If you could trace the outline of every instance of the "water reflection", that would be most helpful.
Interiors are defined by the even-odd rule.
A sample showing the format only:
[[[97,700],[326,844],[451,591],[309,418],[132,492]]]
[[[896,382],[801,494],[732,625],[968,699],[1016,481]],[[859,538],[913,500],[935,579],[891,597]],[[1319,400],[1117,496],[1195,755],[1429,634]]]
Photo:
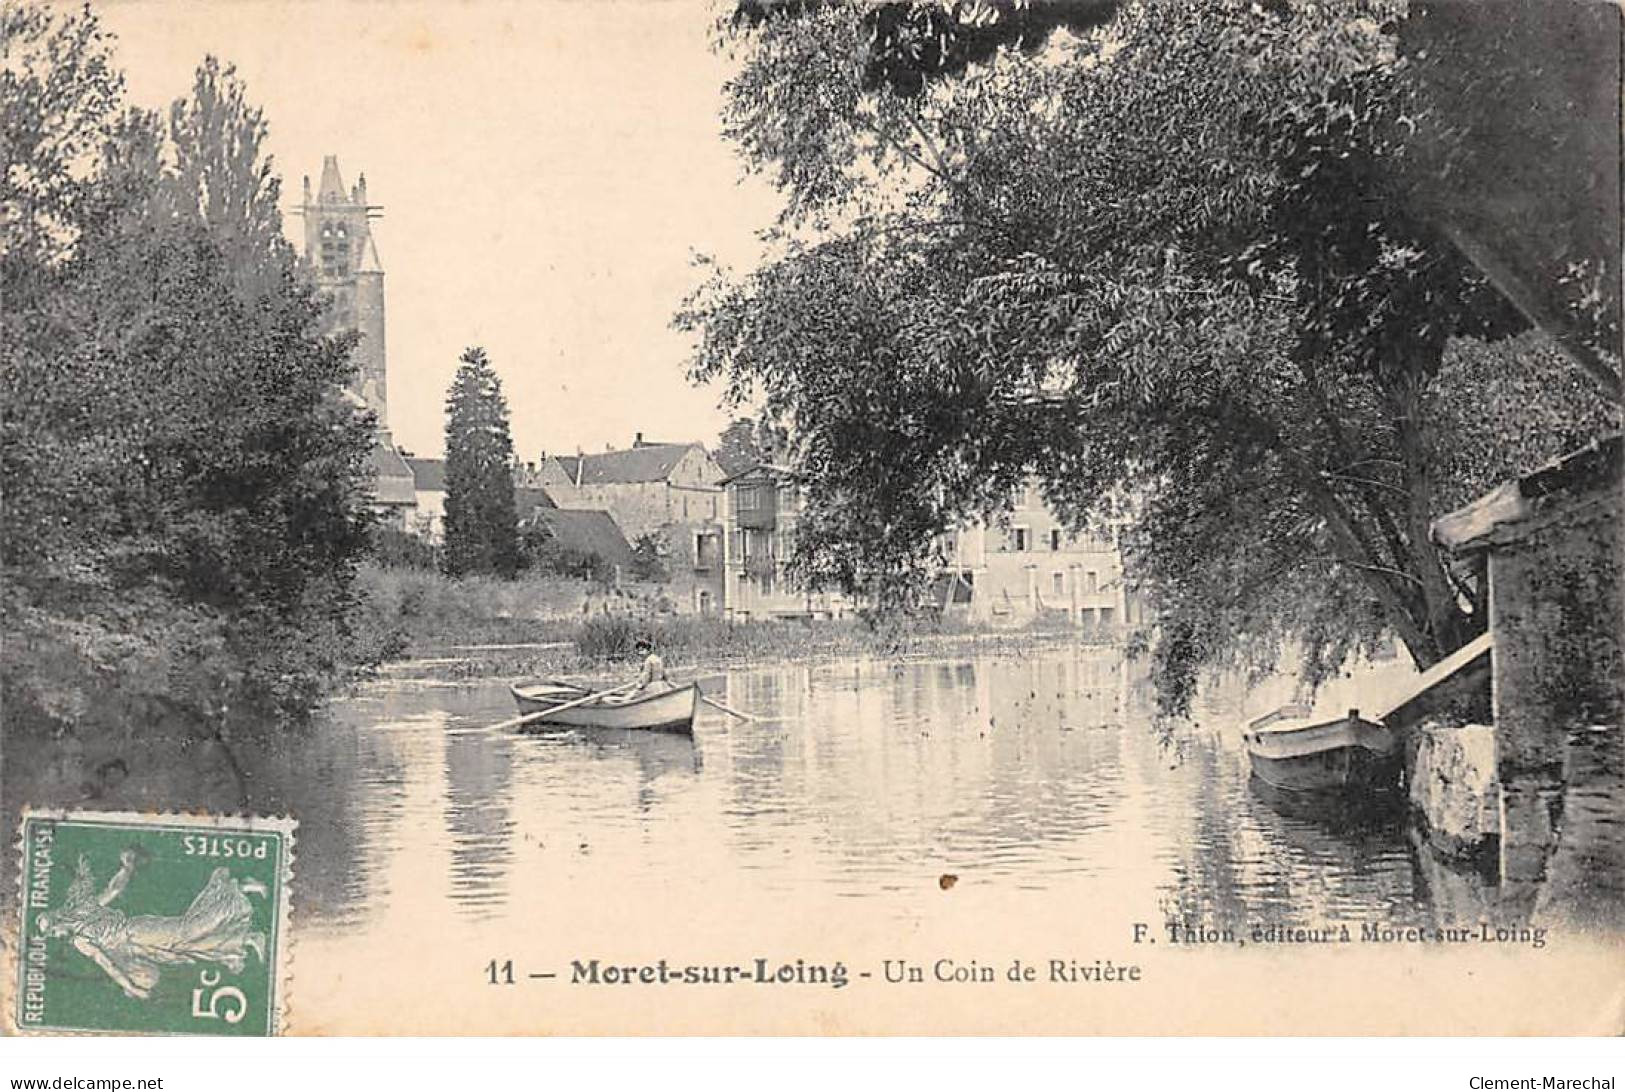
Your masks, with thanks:
[[[902,663],[868,660],[739,668],[712,680],[713,693],[763,719],[747,723],[706,711],[693,737],[574,731],[523,736],[486,730],[511,714],[506,687],[496,683],[432,686],[393,682],[342,703],[315,733],[236,741],[227,753],[211,745],[126,745],[41,748],[8,770],[7,792],[74,803],[96,792],[96,806],[290,812],[299,817],[297,929],[350,936],[385,935],[411,917],[413,932],[477,920],[522,929],[541,905],[567,916],[594,913],[590,893],[618,911],[676,903],[724,910],[727,899],[867,900],[881,912],[907,919],[943,872],[962,877],[959,890],[1038,891],[1212,928],[1347,921],[1432,924],[1478,919],[1494,899],[1481,878],[1441,868],[1414,845],[1394,811],[1348,814],[1252,782],[1239,741],[1235,693],[1206,694],[1193,723],[1159,736],[1144,680],[1109,649],[1058,648],[1016,659]],[[85,781],[115,756],[126,772]]]

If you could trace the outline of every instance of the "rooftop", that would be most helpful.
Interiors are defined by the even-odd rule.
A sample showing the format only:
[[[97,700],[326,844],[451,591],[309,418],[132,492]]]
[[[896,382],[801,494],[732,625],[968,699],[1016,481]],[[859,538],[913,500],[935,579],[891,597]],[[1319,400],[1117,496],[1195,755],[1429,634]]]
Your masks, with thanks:
[[[630,449],[573,456],[554,456],[573,483],[577,480],[578,464],[581,485],[658,482],[667,480],[679,462],[693,449],[702,446],[696,443],[640,443]]]
[[[597,555],[622,568],[629,568],[633,562],[632,550],[620,529],[608,512],[598,510],[539,508],[531,511],[527,522],[546,529],[560,547]]]
[[[1625,452],[1625,434],[1615,434],[1595,441],[1515,480],[1508,481],[1463,507],[1435,520],[1430,531],[1435,542],[1453,551],[1476,549],[1518,540],[1524,536],[1526,529],[1551,514],[1606,489],[1617,494]]]
[[[445,459],[405,456],[405,461],[411,471],[417,491],[440,492],[445,491]]]

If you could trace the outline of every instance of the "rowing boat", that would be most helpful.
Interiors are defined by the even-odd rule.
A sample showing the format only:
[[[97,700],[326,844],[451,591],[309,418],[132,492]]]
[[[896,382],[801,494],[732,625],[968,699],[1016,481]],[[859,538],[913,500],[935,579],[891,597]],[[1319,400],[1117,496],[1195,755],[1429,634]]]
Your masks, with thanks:
[[[576,703],[554,715],[541,717],[525,726],[532,730],[545,730],[551,727],[565,727],[660,731],[690,734],[700,698],[699,686],[692,684],[655,692],[637,692],[630,694],[606,692],[595,695],[588,689],[561,682],[546,682],[510,688],[521,714],[538,714],[569,703]]]
[[[1361,718],[1357,710],[1350,710],[1345,717],[1314,722],[1307,706],[1289,705],[1250,722],[1242,734],[1253,771],[1260,779],[1277,788],[1298,791],[1349,789],[1381,790],[1397,786],[1401,755],[1397,735],[1383,724]]]

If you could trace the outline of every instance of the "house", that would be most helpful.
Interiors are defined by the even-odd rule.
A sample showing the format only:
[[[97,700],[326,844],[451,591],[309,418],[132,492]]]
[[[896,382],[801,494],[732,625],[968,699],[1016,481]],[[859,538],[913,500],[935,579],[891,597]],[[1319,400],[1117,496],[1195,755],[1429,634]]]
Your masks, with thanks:
[[[1625,446],[1618,433],[1503,485],[1432,524],[1432,539],[1475,573],[1492,643],[1490,696],[1500,817],[1499,862],[1504,897],[1525,910],[1536,896],[1564,838],[1584,829],[1579,817],[1565,810],[1576,763],[1585,763],[1589,746],[1617,749],[1621,721],[1625,716],[1625,612],[1622,608],[1620,572],[1625,546],[1621,525]],[[1611,844],[1599,852],[1618,857],[1618,847]]]
[[[514,475],[516,487],[540,490],[545,493],[556,508],[575,510],[595,508],[602,509],[602,505],[593,505],[585,503],[573,480],[574,468],[567,471],[559,458],[545,454],[537,461],[520,464],[515,467]]]
[[[608,566],[610,574],[617,582],[631,570],[633,563],[632,548],[609,513],[599,510],[573,510],[554,507],[550,501],[540,501],[521,513],[521,523],[544,531],[556,548],[569,554],[597,556]]]
[[[835,618],[853,610],[852,600],[843,594],[804,589],[787,575],[786,565],[793,548],[795,525],[802,507],[803,486],[794,470],[762,462],[725,480],[723,566],[725,573],[723,611],[731,619],[794,618]]]
[[[659,443],[645,441],[639,432],[630,448],[596,453],[543,458],[531,477],[559,502],[560,507],[598,508],[609,512],[628,540],[635,543],[645,535],[657,535],[664,553],[671,597],[681,610],[705,614],[721,610],[724,597],[722,557],[723,472],[703,446],[697,443]]]
[[[408,455],[404,457],[412,478],[415,510],[409,530],[432,542],[440,542],[443,537],[445,482],[445,459],[421,458]]]
[[[401,530],[408,530],[414,525],[416,498],[414,477],[404,458],[388,441],[388,436],[382,434],[375,440],[368,458],[373,476],[372,503],[381,520],[385,525]]]
[[[577,492],[579,507],[609,510],[630,541],[675,524],[697,525],[720,520],[722,471],[700,443],[647,443],[639,432],[630,448],[551,459]],[[550,476],[553,469],[544,467],[541,472]]]
[[[1143,610],[1124,582],[1115,526],[1100,533],[1074,534],[1047,505],[1036,482],[1028,482],[1014,499],[1008,521],[995,525],[984,520],[972,521],[944,535],[941,544],[946,569],[937,584],[937,601],[945,612],[992,624],[1023,624],[1044,616],[1064,618],[1085,629],[1107,630],[1142,620]]]

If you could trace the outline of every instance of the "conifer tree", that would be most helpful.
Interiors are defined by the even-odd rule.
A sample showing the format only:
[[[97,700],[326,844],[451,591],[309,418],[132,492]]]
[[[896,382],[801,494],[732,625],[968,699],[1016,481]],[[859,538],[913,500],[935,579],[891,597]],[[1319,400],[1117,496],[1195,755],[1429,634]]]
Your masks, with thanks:
[[[517,522],[512,479],[512,448],[507,407],[499,378],[481,347],[471,347],[463,354],[447,400],[446,450],[447,454],[444,567],[451,576],[485,572],[511,578],[517,570],[519,559]]]

